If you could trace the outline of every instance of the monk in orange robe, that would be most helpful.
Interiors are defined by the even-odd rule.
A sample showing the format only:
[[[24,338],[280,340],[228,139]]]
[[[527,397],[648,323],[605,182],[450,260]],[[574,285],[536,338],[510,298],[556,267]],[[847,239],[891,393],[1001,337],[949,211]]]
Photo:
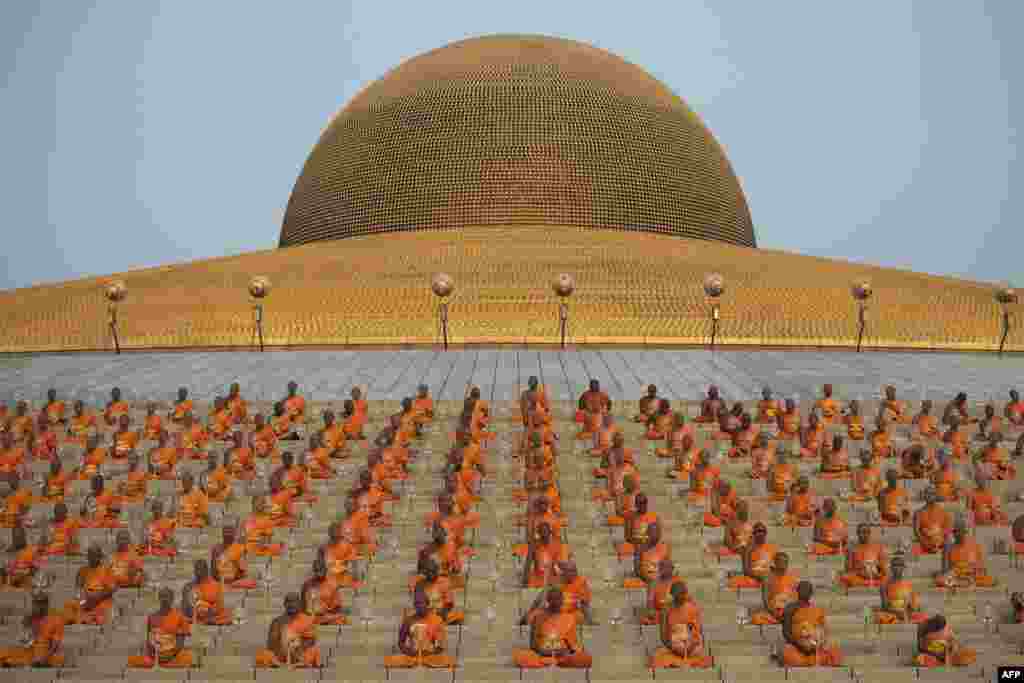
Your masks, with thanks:
[[[516,649],[513,654],[513,659],[518,667],[525,669],[535,669],[553,666],[564,668],[589,668],[592,664],[592,657],[584,651],[577,637],[577,620],[574,615],[563,610],[564,597],[562,591],[552,587],[547,593],[547,611],[536,615],[530,625],[529,649]]]
[[[181,494],[179,499],[178,520],[179,526],[186,528],[205,528],[209,522],[209,499],[200,489],[194,486],[194,479],[190,472],[186,472],[181,479]]]
[[[601,423],[601,417],[605,414],[610,413],[612,409],[610,400],[607,394],[601,390],[598,380],[590,380],[589,389],[582,394],[578,402],[578,409],[575,422],[582,423],[581,431],[577,435],[577,439],[590,439],[598,429]]]
[[[164,505],[159,499],[152,503],[152,520],[147,524],[145,542],[141,550],[141,554],[158,557],[175,557],[177,553],[174,535],[178,522],[173,518],[164,516]]]
[[[926,491],[925,496],[925,505],[914,514],[913,524],[916,542],[913,547],[911,552],[917,556],[941,552],[952,531],[953,521],[951,516],[938,502],[936,495],[931,491]]]
[[[935,439],[939,437],[940,433],[937,419],[932,415],[933,403],[931,400],[924,400],[921,405],[919,413],[913,418],[912,423],[918,435],[924,439]]]
[[[888,551],[883,544],[873,541],[872,536],[872,528],[866,524],[860,524],[857,529],[859,544],[856,548],[848,549],[845,567],[845,573],[839,577],[839,583],[846,588],[869,587],[879,587],[888,579],[889,565]]]
[[[397,643],[397,649],[399,653],[385,657],[384,662],[385,669],[409,669],[421,667],[437,669],[454,669],[456,664],[454,658],[447,654],[447,633],[443,619],[430,607],[430,598],[423,589],[419,588],[413,594],[413,613],[403,618],[399,628]]]
[[[30,667],[37,668],[59,668],[64,666],[65,660],[63,648],[65,621],[61,615],[49,613],[49,595],[40,593],[33,596],[33,608],[31,614],[25,616],[22,625],[29,638],[28,644],[20,647],[0,648],[0,668]],[[12,675],[12,680],[16,680],[16,676]]]
[[[779,550],[776,545],[767,542],[767,528],[763,523],[759,522],[753,526],[753,539],[743,556],[743,563],[742,574],[732,576],[728,580],[728,586],[732,589],[759,589],[763,581],[768,574]]]
[[[951,628],[943,615],[937,615],[920,624],[918,628],[917,637],[918,642],[917,647],[919,654],[914,657],[913,666],[925,668],[934,668],[952,666],[956,667],[971,666],[977,659],[977,655],[974,650],[961,645],[957,640]]]
[[[359,554],[355,545],[346,535],[342,523],[335,522],[331,524],[328,530],[329,542],[319,549],[318,557],[322,558],[325,564],[327,573],[336,584],[345,587],[356,587],[360,585],[353,572],[351,563],[356,560]]]
[[[445,625],[459,625],[463,623],[465,616],[464,611],[456,609],[451,580],[446,576],[442,576],[438,564],[431,558],[427,558],[420,564],[418,579],[412,586],[413,592],[420,590],[427,596],[430,609],[439,616]]]
[[[181,423],[186,415],[192,414],[194,406],[193,402],[188,397],[188,390],[185,388],[179,388],[177,398],[168,417],[172,423]]]
[[[14,528],[21,525],[23,520],[31,508],[34,498],[30,488],[21,485],[21,479],[17,473],[7,474],[8,491],[0,508],[0,527],[7,528]]]
[[[248,553],[246,543],[236,540],[236,529],[232,526],[225,526],[222,530],[222,542],[212,548],[210,566],[213,579],[227,588],[233,590],[250,590],[257,587],[257,581],[249,575],[246,558]]]
[[[92,493],[87,496],[80,511],[80,515],[83,519],[83,526],[90,528],[121,528],[120,515],[122,502],[120,497],[114,492],[106,488],[104,478],[98,474],[91,479]]]
[[[560,572],[559,563],[568,561],[572,558],[569,548],[554,536],[552,528],[546,522],[538,525],[538,541],[532,543],[523,566],[523,586],[530,588],[541,588],[555,582]]]
[[[756,419],[758,424],[777,424],[778,415],[782,412],[782,408],[778,401],[774,399],[772,390],[765,386],[762,391],[762,398],[758,403],[758,411]]]
[[[711,492],[709,509],[704,514],[704,525],[711,527],[719,527],[735,518],[735,510],[739,499],[736,490],[729,482],[719,479]]]
[[[157,440],[164,427],[162,418],[157,413],[157,406],[154,402],[147,405],[147,414],[144,421],[142,433],[142,438],[146,440]]]
[[[802,475],[796,482],[787,499],[784,517],[784,526],[793,526],[810,527],[815,523],[817,508],[810,486],[810,481],[808,477]]]
[[[646,605],[639,622],[644,625],[659,625],[664,612],[671,607],[671,588],[678,583],[685,583],[683,579],[676,574],[674,563],[670,560],[665,559],[658,563],[656,579],[648,584],[647,588]]]
[[[284,599],[284,614],[274,619],[270,625],[266,649],[257,653],[255,663],[257,668],[276,668],[292,666],[296,668],[319,668],[321,664],[321,653],[317,643],[316,618],[302,611],[302,599],[298,593],[288,593]]]
[[[813,587],[809,581],[801,581],[797,587],[797,601],[786,607],[783,617],[783,635],[786,642],[782,654],[782,664],[787,667],[842,666],[842,653],[835,644],[831,642],[825,614],[823,610],[812,603]]]
[[[225,608],[222,583],[210,575],[210,569],[206,560],[200,559],[194,562],[194,579],[184,587],[182,593],[182,609],[187,618],[196,623],[205,625],[216,626],[228,625],[232,623],[231,613]]]
[[[973,515],[976,526],[1003,526],[1009,524],[1009,517],[1001,508],[1000,498],[992,492],[989,486],[989,481],[984,475],[976,478],[977,487],[967,494],[967,506]]]
[[[97,426],[96,416],[86,412],[83,401],[78,400],[73,405],[73,415],[68,424],[67,431],[67,441],[70,443],[77,443],[84,446],[88,437],[96,432]]]
[[[138,552],[136,546],[132,544],[129,532],[124,530],[118,532],[116,539],[117,548],[111,556],[109,567],[117,583],[118,588],[139,588],[143,586],[145,579],[143,558]]]
[[[99,446],[99,437],[96,435],[92,435],[87,438],[84,456],[79,470],[78,479],[82,481],[89,481],[97,474],[106,461],[108,455],[107,450]]]
[[[673,423],[673,416],[671,408],[671,403],[665,399],[660,399],[657,410],[650,416],[646,422],[646,432],[645,437],[649,440],[662,440],[666,438],[672,429]]]
[[[821,421],[826,425],[833,424],[840,414],[841,406],[839,402],[833,398],[833,387],[830,383],[823,386],[823,397],[816,402],[815,406],[821,417]]]
[[[772,563],[771,569],[762,582],[762,608],[753,612],[751,616],[751,623],[760,626],[781,624],[784,616],[785,608],[797,600],[797,587],[800,582],[799,576],[791,571],[788,553],[779,552]]]
[[[954,542],[943,551],[943,568],[934,581],[939,589],[975,587],[987,588],[995,586],[996,581],[987,571],[985,563],[985,554],[981,545],[970,535],[962,524],[956,524],[953,531]]]
[[[78,571],[75,585],[79,592],[79,599],[70,601],[64,606],[67,624],[103,625],[107,622],[113,603],[112,599],[117,587],[117,581],[110,569],[103,564],[103,553],[99,546],[91,546],[87,554],[88,564]]]
[[[710,668],[713,664],[713,659],[707,655],[703,641],[703,627],[700,609],[690,597],[684,581],[671,586],[672,605],[663,611],[659,623],[659,634],[663,646],[652,655],[649,666],[653,670],[661,668]]]
[[[157,612],[148,617],[145,650],[144,655],[129,657],[128,667],[151,669],[156,666],[173,669],[190,668],[194,665],[194,653],[185,647],[185,640],[191,633],[191,622],[183,613],[173,608],[174,593],[168,588],[162,588],[158,596],[160,607]]]
[[[912,582],[904,578],[905,562],[901,556],[897,556],[891,563],[891,578],[880,588],[881,600],[881,607],[875,611],[877,623],[887,625],[902,623],[923,623],[927,618],[927,614],[922,611],[919,597],[913,587]]]
[[[838,515],[835,500],[831,498],[826,498],[823,503],[822,510],[815,521],[813,541],[810,552],[815,555],[837,555],[845,552],[848,540],[848,528],[846,522]]]
[[[67,505],[61,501],[54,506],[53,515],[50,526],[50,543],[46,551],[47,555],[76,555],[79,551],[77,537],[81,524],[78,519],[69,518]]]
[[[1004,416],[1011,426],[1018,427],[1024,427],[1024,400],[1021,400],[1019,392],[1014,388],[1009,391],[1010,400],[1007,404],[1004,411]]]
[[[24,527],[18,526],[13,528],[11,535],[12,539],[11,545],[5,549],[6,554],[14,555],[5,567],[0,568],[0,587],[19,589],[31,588],[33,578],[46,561],[46,544],[45,539],[36,544],[30,545],[27,541],[27,537]]]
[[[661,528],[660,524],[655,523],[648,525],[646,542],[635,546],[633,565],[633,575],[625,578],[623,586],[627,588],[645,588],[657,578],[658,565],[664,560],[671,560],[671,548],[669,544],[662,540]]]
[[[122,415],[127,416],[130,410],[130,406],[127,402],[122,400],[122,394],[120,388],[116,387],[111,390],[111,398],[106,407],[104,413],[104,420],[108,426],[114,426],[118,424]]]
[[[951,427],[955,419],[960,425],[967,425],[977,423],[978,419],[970,416],[969,411],[968,398],[966,393],[961,392],[956,395],[953,401],[947,405],[943,415],[943,423]]]
[[[563,596],[562,609],[564,613],[572,614],[578,622],[592,626],[599,624],[594,618],[591,610],[592,594],[589,584],[585,577],[581,576],[575,563],[571,560],[559,563],[559,576],[560,582],[550,588],[560,590]],[[541,591],[519,622],[520,626],[527,626],[538,616],[544,612],[546,600],[546,591]]]
[[[886,473],[887,487],[880,492],[878,499],[878,508],[883,526],[899,526],[907,524],[910,520],[911,515],[910,508],[910,493],[900,484],[899,473],[894,469],[889,469]]]
[[[798,476],[798,471],[795,465],[789,462],[788,453],[780,451],[776,456],[776,463],[771,467],[767,479],[767,487],[770,498],[778,503],[786,500]]]
[[[321,556],[315,559],[312,566],[312,574],[304,583],[300,593],[302,600],[304,612],[315,619],[317,625],[342,625],[350,623],[346,616],[347,611],[343,605],[341,593],[342,584],[327,571],[325,559]]]

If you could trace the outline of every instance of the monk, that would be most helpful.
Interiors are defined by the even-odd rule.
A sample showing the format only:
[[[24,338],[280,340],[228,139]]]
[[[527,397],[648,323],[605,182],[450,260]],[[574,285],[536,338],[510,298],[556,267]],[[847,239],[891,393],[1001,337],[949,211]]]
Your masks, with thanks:
[[[229,525],[222,528],[222,542],[211,549],[211,560],[209,565],[213,579],[223,584],[225,588],[233,590],[250,590],[257,587],[257,581],[249,576],[246,558],[248,553],[246,543],[236,540],[237,533],[234,526]]]
[[[881,472],[870,451],[863,449],[860,456],[862,466],[853,472],[853,490],[850,497],[851,501],[860,502],[876,501],[883,488]]]
[[[84,403],[79,400],[74,402],[73,407],[73,415],[67,426],[67,441],[71,443],[77,443],[84,446],[88,437],[96,433],[97,425],[96,415],[86,412]]]
[[[668,478],[680,480],[690,480],[693,471],[696,467],[696,463],[700,458],[700,454],[694,443],[694,438],[690,433],[683,436],[680,448],[672,453],[674,460],[672,467],[667,469],[666,474]]]
[[[21,525],[32,506],[34,497],[30,489],[26,486],[22,486],[21,479],[17,473],[11,473],[6,476],[8,492],[5,496],[0,511],[0,527],[7,528],[14,528]]]
[[[801,581],[797,587],[797,600],[786,607],[782,620],[784,637],[786,642],[782,654],[782,665],[788,667],[829,666],[842,666],[842,654],[838,647],[831,643],[826,618],[823,610],[812,603],[814,589],[809,581]]]
[[[874,541],[872,537],[872,528],[866,524],[860,524],[857,529],[859,543],[857,547],[848,549],[845,566],[845,573],[839,577],[839,583],[847,589],[862,587],[879,587],[888,579],[889,567],[889,558],[887,548],[882,544]]]
[[[690,487],[686,499],[691,503],[697,504],[704,502],[710,503],[710,496],[717,487],[720,476],[720,469],[710,463],[710,454],[704,449],[696,461],[695,466],[690,478]]]
[[[426,557],[421,564],[419,579],[412,587],[414,592],[421,589],[427,597],[430,610],[440,617],[444,625],[459,625],[463,623],[465,616],[464,611],[456,609],[451,580],[446,576],[442,576],[440,568],[434,560]]]
[[[0,569],[0,587],[19,589],[26,589],[31,587],[33,578],[46,561],[46,543],[28,544],[25,529],[19,526],[13,528],[11,535],[12,539],[11,545],[5,549],[6,554],[14,555],[6,565]]]
[[[232,624],[231,613],[225,607],[222,583],[211,575],[209,566],[206,560],[200,559],[194,562],[194,579],[184,587],[182,593],[182,610],[186,617],[195,623],[213,626],[220,626]]]
[[[990,437],[987,445],[982,451],[979,458],[978,466],[987,476],[1000,481],[1016,479],[1016,468],[1010,461],[1009,453],[1001,445],[1002,435],[994,432]]]
[[[949,428],[942,437],[943,443],[947,444],[951,454],[955,458],[960,461],[967,459],[969,455],[968,438],[965,432],[961,428],[961,421],[955,416],[950,419]]]
[[[162,588],[158,596],[160,606],[158,611],[148,617],[145,650],[145,655],[129,657],[128,664],[129,668],[141,668],[150,669],[158,665],[162,668],[191,668],[194,664],[194,653],[185,647],[185,640],[191,633],[191,622],[183,613],[173,608],[174,594],[169,588]]]
[[[59,668],[64,666],[63,644],[65,621],[63,617],[57,614],[51,614],[49,608],[50,604],[48,594],[38,593],[33,596],[31,614],[25,616],[22,623],[24,631],[27,635],[27,644],[20,647],[0,648],[0,668],[30,667],[37,668]],[[12,674],[12,681],[17,679]]]
[[[298,593],[288,593],[284,599],[284,614],[274,619],[269,628],[267,643],[267,648],[256,654],[256,668],[277,668],[291,666],[298,668],[319,668],[321,664],[321,654],[317,642],[316,619],[302,611],[302,599]]]
[[[530,588],[542,588],[555,582],[560,572],[559,563],[568,561],[572,558],[569,548],[554,536],[551,526],[542,522],[538,527],[538,540],[531,545],[526,559],[523,564],[523,586]]]
[[[78,474],[78,479],[82,481],[88,481],[98,474],[101,467],[105,464],[108,454],[106,449],[100,447],[100,443],[99,436],[94,434],[88,437],[86,444],[84,456]]]
[[[953,522],[951,515],[939,504],[939,499],[933,491],[925,491],[925,505],[914,514],[913,526],[916,541],[911,551],[916,556],[941,553],[952,532]]]
[[[104,478],[98,474],[91,479],[92,493],[86,497],[79,514],[83,519],[83,526],[90,528],[117,528],[121,527],[120,517],[122,501],[116,494],[106,488]]]
[[[881,607],[875,611],[876,620],[878,624],[888,625],[902,623],[912,623],[919,624],[927,620],[927,614],[922,611],[919,597],[913,587],[912,582],[904,578],[905,562],[901,556],[896,556],[891,563],[891,578],[880,587]]]
[[[662,398],[659,402],[657,410],[649,417],[646,423],[646,432],[645,437],[649,440],[665,440],[673,428],[673,415],[670,402]]]
[[[593,617],[591,606],[592,594],[587,580],[578,573],[578,568],[573,561],[559,562],[559,575],[560,583],[550,587],[561,591],[563,596],[562,608],[563,612],[571,614],[576,618],[577,622],[593,626],[599,624]],[[544,612],[547,592],[542,590],[519,622],[520,626],[527,626],[538,616]]]
[[[591,668],[592,657],[584,651],[577,638],[577,620],[574,615],[563,610],[564,595],[558,588],[551,588],[547,593],[547,611],[536,615],[530,625],[530,648],[514,650],[513,659],[519,668],[532,669],[554,666],[565,668]]]
[[[209,522],[209,499],[200,489],[194,486],[194,478],[190,472],[185,472],[181,479],[181,494],[179,499],[178,520],[179,526],[186,528],[205,528]]]
[[[995,586],[996,580],[987,572],[984,551],[981,545],[968,534],[965,526],[959,523],[954,526],[953,533],[954,542],[943,550],[943,570],[936,577],[936,586],[941,589],[952,588],[976,587],[987,588]]]
[[[780,439],[787,441],[794,441],[798,440],[801,434],[801,415],[796,403],[793,399],[786,399],[784,411],[779,414],[777,420],[777,425]]]
[[[1016,427],[1024,427],[1024,400],[1021,400],[1019,392],[1015,389],[1011,389],[1009,393],[1010,399],[1005,408],[1004,415],[1009,424]]]
[[[810,527],[816,522],[817,508],[810,486],[810,481],[808,477],[802,475],[796,482],[787,499],[784,517],[784,526],[791,526]]]
[[[943,416],[943,424],[952,426],[954,418],[960,425],[978,423],[977,419],[970,416],[969,411],[968,398],[966,392],[959,392],[956,396],[953,401],[946,406]]]
[[[152,518],[146,528],[145,542],[141,550],[141,554],[158,557],[175,557],[177,553],[174,535],[178,522],[173,518],[165,516],[163,501],[155,500],[151,506]]]
[[[63,502],[71,477],[64,469],[60,459],[55,459],[51,463],[49,472],[45,480],[42,490],[41,501],[48,503],[56,503]]]
[[[695,420],[697,423],[714,423],[718,421],[719,412],[725,405],[719,396],[719,391],[717,387],[712,385],[708,389],[706,398],[702,400],[700,414]]]
[[[891,436],[889,430],[889,421],[882,416],[876,422],[876,429],[871,433],[869,437],[871,448],[872,457],[878,461],[895,456],[895,451],[892,445]]]
[[[1009,524],[1009,517],[1001,508],[1000,498],[990,490],[988,477],[980,476],[976,478],[976,488],[967,494],[967,506],[973,515],[976,526],[1003,526]]]
[[[377,545],[375,531],[369,522],[368,515],[356,505],[356,500],[349,498],[346,502],[346,517],[342,522],[342,536],[356,548],[359,557],[372,556],[376,551]]]
[[[315,559],[312,565],[310,578],[304,582],[300,593],[304,613],[314,618],[316,625],[343,625],[349,623],[347,616],[348,611],[343,605],[341,593],[342,586],[328,571],[325,559],[321,556]]]
[[[749,473],[750,478],[754,480],[762,479],[767,479],[777,462],[775,445],[770,442],[766,434],[761,433],[755,439],[753,448],[750,453],[751,459],[751,465]]]
[[[743,555],[743,563],[742,574],[731,576],[727,582],[730,589],[760,589],[763,581],[768,574],[779,550],[776,545],[767,542],[767,528],[763,523],[759,522],[753,526],[753,539]]]
[[[846,523],[837,512],[837,507],[834,499],[826,498],[823,503],[822,510],[815,520],[813,540],[811,547],[811,553],[820,556],[839,555],[846,552],[848,539],[848,528]]]
[[[886,473],[887,486],[880,493],[877,500],[882,526],[899,526],[907,524],[910,520],[911,514],[909,506],[910,502],[910,495],[900,482],[898,472],[894,469],[889,469]]]
[[[658,563],[656,579],[650,582],[647,587],[646,606],[641,615],[640,623],[644,625],[659,625],[664,612],[671,607],[671,590],[674,585],[686,582],[676,574],[675,565],[671,560],[664,559]]]
[[[765,576],[762,582],[762,608],[753,612],[751,616],[751,623],[760,626],[781,624],[784,617],[785,607],[797,600],[797,587],[800,582],[799,576],[790,571],[789,555],[784,552],[779,552],[773,560],[770,573]]]
[[[111,398],[106,407],[104,413],[104,420],[108,426],[114,426],[118,424],[121,416],[123,415],[127,416],[129,412],[130,408],[129,404],[122,400],[121,388],[115,387],[111,391]]]
[[[59,502],[54,507],[52,520],[50,526],[50,543],[46,551],[47,555],[78,555],[79,549],[77,539],[81,524],[78,519],[69,518],[67,505],[63,502]]]
[[[188,397],[188,390],[185,388],[178,388],[177,398],[168,417],[172,423],[181,423],[187,414],[192,414],[194,406],[193,402]]]
[[[625,542],[618,546],[617,551],[620,561],[634,555],[636,547],[646,544],[648,540],[647,531],[652,524],[660,526],[660,520],[657,513],[649,510],[649,502],[647,496],[642,493],[637,493],[634,498],[634,508],[625,520]]]
[[[847,428],[847,436],[850,440],[857,441],[863,440],[865,436],[865,432],[863,418],[860,413],[860,404],[858,400],[851,400],[846,411],[843,421]]]
[[[627,577],[623,585],[627,588],[645,588],[657,578],[658,566],[662,560],[671,560],[671,548],[669,544],[662,540],[661,528],[660,524],[655,523],[647,525],[647,542],[635,546],[633,562],[633,576]]]
[[[735,518],[736,506],[739,500],[736,490],[728,481],[719,479],[712,490],[710,498],[710,509],[704,513],[704,526],[719,527]]]
[[[111,556],[109,567],[117,583],[118,588],[141,588],[144,584],[145,580],[143,556],[139,554],[136,547],[131,540],[131,536],[127,530],[117,532],[116,543],[116,550]]]
[[[384,665],[386,669],[395,668],[408,669],[421,667],[440,669],[455,669],[455,659],[447,654],[447,632],[443,620],[430,606],[430,599],[424,590],[418,588],[413,595],[413,612],[401,621],[397,639],[397,648],[400,654],[385,656]]]
[[[841,406],[839,402],[833,398],[833,388],[832,384],[825,384],[823,387],[823,397],[816,402],[815,406],[821,417],[821,421],[826,425],[830,425],[839,417],[841,410]]]
[[[939,430],[938,421],[932,413],[934,403],[930,400],[924,400],[921,404],[919,413],[913,417],[912,423],[918,436],[924,439],[937,439],[941,435]]]
[[[787,452],[783,451],[776,454],[776,463],[771,467],[767,479],[767,487],[770,498],[778,503],[786,500],[798,476],[798,471],[795,465],[789,462]]]
[[[352,567],[352,562],[356,560],[358,556],[357,548],[344,534],[342,523],[335,522],[330,525],[328,532],[329,541],[319,549],[318,555],[324,562],[327,574],[333,582],[340,586],[347,587],[356,587],[360,584],[356,579]]]
[[[949,666],[960,667],[974,664],[978,656],[973,649],[960,645],[946,619],[943,615],[937,615],[919,624],[917,633],[918,647],[919,654],[915,656],[913,663],[916,667],[929,668],[935,668]]]
[[[70,601],[65,605],[66,622],[70,624],[103,625],[107,622],[113,603],[112,599],[117,587],[117,581],[110,569],[103,564],[103,552],[97,544],[89,548],[87,555],[88,564],[77,572],[75,585],[79,592],[79,599]]]
[[[920,443],[915,443],[901,453],[901,476],[905,479],[924,479],[930,477],[937,467],[933,451]]]
[[[650,668],[654,670],[661,668],[710,668],[713,664],[713,658],[707,655],[704,647],[702,619],[700,609],[690,597],[685,581],[671,585],[672,605],[662,612],[659,622],[659,633],[663,647],[659,648],[651,657]]]

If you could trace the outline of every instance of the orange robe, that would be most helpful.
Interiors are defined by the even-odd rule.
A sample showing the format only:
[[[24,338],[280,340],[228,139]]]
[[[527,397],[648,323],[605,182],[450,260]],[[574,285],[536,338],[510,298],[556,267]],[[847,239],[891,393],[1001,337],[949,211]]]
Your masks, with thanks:
[[[191,635],[191,623],[181,612],[172,608],[166,615],[151,615],[147,621],[148,637],[147,654],[129,657],[128,664],[129,668],[141,668],[150,669],[158,664],[163,668],[191,668],[195,661],[191,650],[178,648],[178,637]]]
[[[530,649],[518,649],[513,652],[513,659],[518,667],[528,669],[556,666],[566,668],[589,668],[593,662],[591,656],[583,651],[577,637],[577,622],[575,616],[562,612],[557,614],[545,614],[538,616],[532,626]],[[568,650],[570,654],[559,654],[563,650]]]

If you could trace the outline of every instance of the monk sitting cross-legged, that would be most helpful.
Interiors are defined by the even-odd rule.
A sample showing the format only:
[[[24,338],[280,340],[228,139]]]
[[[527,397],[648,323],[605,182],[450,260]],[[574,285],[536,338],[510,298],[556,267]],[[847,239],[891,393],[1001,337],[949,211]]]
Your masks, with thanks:
[[[848,528],[846,522],[838,515],[835,500],[831,498],[826,498],[823,503],[822,510],[815,522],[813,541],[810,552],[815,555],[838,555],[845,553],[848,540]]]
[[[728,587],[732,589],[759,589],[763,581],[770,571],[775,558],[779,551],[777,546],[767,542],[767,528],[763,523],[759,522],[754,525],[752,542],[747,548],[743,556],[742,574],[731,576],[728,580]]]
[[[972,537],[968,535],[966,527],[959,523],[954,526],[952,544],[944,549],[942,571],[936,576],[935,583],[939,589],[969,588],[973,586],[987,588],[995,586],[996,580],[987,572],[984,551],[980,544]]]
[[[551,588],[547,593],[547,608],[545,612],[536,615],[530,625],[529,649],[514,650],[513,659],[520,668],[532,669],[553,666],[568,668],[590,668],[593,658],[583,650],[577,639],[577,619],[574,615],[563,610],[564,595],[558,588]]]
[[[660,524],[648,524],[646,543],[635,546],[633,565],[633,575],[626,577],[623,584],[625,588],[646,588],[649,584],[657,579],[659,563],[663,560],[671,560],[671,546],[662,539]]]
[[[633,506],[634,508],[625,519],[625,537],[624,542],[618,546],[617,551],[620,561],[633,556],[637,547],[648,542],[647,531],[652,524],[661,526],[657,513],[649,510],[649,502],[647,496],[641,492],[634,495]]]
[[[823,479],[842,479],[849,478],[851,474],[849,462],[849,456],[844,446],[844,438],[840,435],[835,435],[830,446],[826,445],[822,450],[821,459],[821,466],[818,476]]]
[[[159,609],[147,618],[146,642],[143,655],[128,657],[128,667],[151,669],[158,665],[162,668],[191,668],[194,663],[193,651],[185,648],[185,640],[191,633],[191,623],[187,616],[173,607],[174,593],[168,588],[162,588],[159,593]]]
[[[103,564],[103,552],[99,546],[95,545],[89,548],[87,556],[88,564],[79,570],[76,577],[76,587],[79,591],[79,599],[69,601],[64,607],[67,623],[72,624],[102,625],[107,622],[113,603],[112,599],[117,587],[117,581],[110,569]]]
[[[657,394],[657,387],[653,384],[647,386],[647,393],[639,399],[638,404],[639,412],[633,418],[633,422],[647,424],[652,417],[657,413],[661,405],[661,400]]]
[[[0,668],[30,667],[37,668],[58,668],[64,666],[63,642],[65,625],[63,617],[58,614],[51,614],[49,608],[49,596],[44,593],[36,593],[32,600],[32,612],[24,617],[22,624],[26,637],[27,644],[20,647],[10,647],[0,648]],[[13,674],[11,680],[18,680]]]
[[[317,643],[316,619],[302,611],[302,600],[298,593],[288,593],[284,599],[284,614],[275,618],[270,624],[266,649],[257,653],[255,663],[257,668],[275,668],[292,666],[298,668],[319,668],[321,664],[321,653]]]
[[[975,663],[977,655],[974,650],[961,645],[957,640],[945,617],[941,615],[937,615],[919,624],[917,636],[919,654],[913,660],[914,667],[933,668],[951,666],[958,667],[969,666]]]
[[[782,665],[788,667],[831,666],[842,666],[842,654],[837,645],[831,641],[824,611],[812,603],[814,589],[809,581],[801,581],[797,587],[797,600],[786,607],[782,620],[785,643],[782,653]]]
[[[704,513],[704,526],[719,527],[735,518],[735,511],[739,498],[735,488],[728,481],[718,480],[710,495],[710,509]]]
[[[645,437],[649,440],[662,440],[666,438],[672,429],[673,417],[670,401],[661,398],[657,411],[645,422],[647,427]]]
[[[897,556],[891,563],[891,579],[881,586],[881,607],[876,610],[876,620],[878,624],[921,623],[927,619],[926,613],[922,612],[919,597],[913,588],[911,581],[903,578],[905,567],[905,562],[901,556]]]
[[[560,582],[550,588],[560,590],[563,595],[562,609],[576,618],[577,622],[593,626],[599,624],[593,617],[591,606],[592,594],[587,580],[579,574],[576,564],[571,561],[559,562],[559,576]],[[546,592],[541,590],[530,608],[519,622],[521,626],[529,625],[533,619],[543,613],[545,608]]]
[[[247,552],[246,544],[236,540],[236,528],[232,525],[227,525],[222,530],[222,542],[211,549],[211,559],[212,575],[215,580],[223,583],[224,587],[234,590],[246,590],[256,588],[257,584],[256,580],[250,577],[246,560]]]
[[[210,575],[210,569],[206,560],[195,560],[194,567],[194,579],[184,587],[182,593],[182,611],[189,619],[198,624],[217,626],[227,625],[232,622],[231,615],[224,605],[223,587],[219,581]]]
[[[888,552],[883,544],[873,541],[872,534],[872,528],[866,524],[860,524],[857,529],[859,543],[857,547],[848,549],[845,566],[845,573],[839,577],[839,583],[847,589],[861,587],[879,587],[887,580],[889,561]]]
[[[651,656],[650,669],[669,668],[710,668],[713,664],[713,659],[706,654],[703,641],[702,617],[700,609],[690,597],[685,582],[680,582],[671,586],[672,604],[662,612],[659,623],[659,634],[663,645]]]
[[[660,624],[663,613],[671,606],[671,590],[674,585],[684,582],[682,578],[676,574],[674,563],[668,559],[663,559],[658,564],[656,579],[648,584],[647,591],[646,607],[640,619],[642,625],[653,625]]]
[[[810,486],[810,481],[808,477],[801,475],[795,484],[786,502],[784,518],[784,525],[792,527],[798,526],[803,527],[810,527],[815,523],[817,508]]]
[[[445,625],[458,625],[463,623],[465,616],[463,611],[456,609],[451,580],[446,576],[441,576],[438,564],[432,558],[425,558],[420,565],[419,581],[412,586],[413,592],[420,590],[427,596],[430,609],[441,618]]]
[[[898,472],[894,469],[889,469],[886,473],[887,487],[880,492],[878,499],[878,508],[882,526],[900,526],[909,523],[911,515],[909,506],[910,496],[906,489],[900,484]]]
[[[751,623],[758,626],[782,624],[785,609],[788,605],[797,600],[797,587],[800,581],[799,577],[789,570],[790,566],[788,553],[780,552],[775,557],[772,563],[771,572],[766,575],[762,583],[762,608],[753,612],[751,616]]]
[[[1009,524],[1009,516],[1001,509],[1000,498],[989,488],[989,480],[983,476],[976,476],[976,488],[967,494],[967,505],[974,518],[975,526],[1002,526]]]
[[[384,660],[385,669],[396,668],[407,669],[421,667],[454,669],[456,660],[447,653],[447,633],[444,622],[429,606],[429,598],[422,589],[416,589],[413,598],[413,613],[403,618],[399,628],[397,643],[398,654],[387,656]]]
[[[336,578],[329,573],[324,559],[321,555],[313,561],[311,577],[303,584],[301,591],[304,612],[314,618],[317,625],[343,625],[348,623],[347,612],[342,603],[341,591],[342,585]]]

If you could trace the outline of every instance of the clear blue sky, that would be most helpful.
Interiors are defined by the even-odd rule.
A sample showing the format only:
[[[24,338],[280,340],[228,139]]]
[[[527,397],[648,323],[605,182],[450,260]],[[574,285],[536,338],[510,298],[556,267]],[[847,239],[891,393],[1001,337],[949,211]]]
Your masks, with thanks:
[[[1024,168],[1018,154],[1022,102],[1024,1],[1010,0],[947,2],[932,0],[595,2],[310,2],[87,0],[9,1],[0,3],[0,154],[3,248],[0,289],[275,247],[285,203],[306,156],[327,121],[359,88],[403,60],[463,37],[502,32],[540,33],[591,42],[647,69],[691,104],[724,145],[748,195],[760,246],[943,274],[1024,283]]]

